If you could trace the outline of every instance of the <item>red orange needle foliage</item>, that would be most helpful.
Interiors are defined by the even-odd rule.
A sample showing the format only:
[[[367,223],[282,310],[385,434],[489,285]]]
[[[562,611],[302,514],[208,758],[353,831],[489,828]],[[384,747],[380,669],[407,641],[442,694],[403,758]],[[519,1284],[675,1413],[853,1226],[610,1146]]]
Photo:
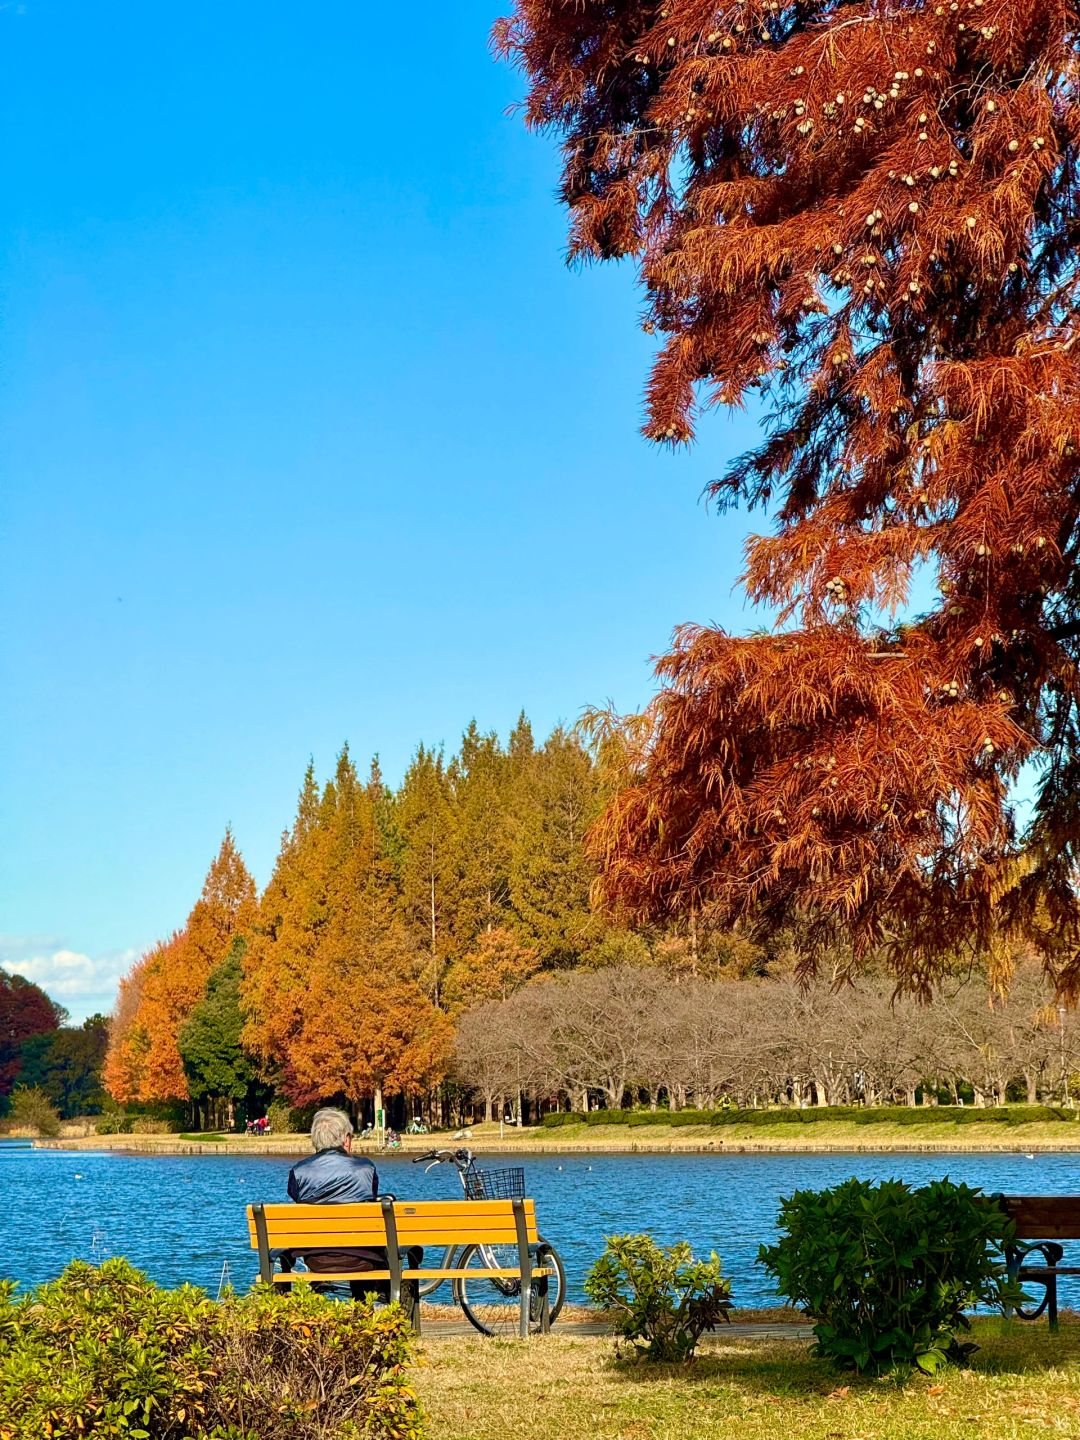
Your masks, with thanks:
[[[519,0],[495,41],[528,75],[527,122],[563,135],[572,255],[585,258],[636,257],[648,297],[646,328],[665,337],[648,384],[646,434],[661,443],[689,441],[701,406],[738,404],[755,391],[772,413],[762,442],[712,487],[717,502],[771,506],[776,532],[749,542],[745,581],[750,596],[779,614],[776,632],[748,637],[684,628],[657,669],[663,685],[651,708],[621,733],[622,786],[593,835],[605,898],[640,920],[711,904],[725,917],[808,914],[823,932],[841,927],[861,950],[892,940],[901,981],[924,991],[959,944],[990,948],[1011,928],[1033,931],[1065,991],[1080,990],[1074,862],[1080,834],[1076,705],[1080,406],[1077,287],[1080,10],[1066,0],[948,0],[935,4],[672,0]],[[1019,838],[1009,798],[1022,766],[1042,764],[1036,815]],[[935,587],[927,613],[904,622],[912,580]]]
[[[104,1069],[105,1084],[112,1097],[123,1102],[154,1102],[188,1098],[188,1084],[178,1046],[177,1035],[204,994],[208,977],[227,951],[232,935],[244,933],[254,922],[256,910],[255,886],[228,830],[183,930],[149,951],[121,982]]]

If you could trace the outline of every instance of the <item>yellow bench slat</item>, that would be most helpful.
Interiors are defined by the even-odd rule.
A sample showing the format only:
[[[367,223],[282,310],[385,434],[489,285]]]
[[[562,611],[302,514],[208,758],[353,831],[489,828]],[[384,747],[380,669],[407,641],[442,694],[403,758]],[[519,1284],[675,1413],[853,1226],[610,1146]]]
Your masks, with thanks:
[[[491,1217],[513,1214],[513,1200],[411,1201],[394,1201],[394,1210],[397,1217],[405,1215],[429,1218],[466,1217]],[[320,1216],[331,1210],[350,1219],[382,1215],[381,1203],[371,1202],[340,1204],[295,1204],[291,1202],[274,1202],[262,1206],[267,1219],[288,1214],[295,1216]],[[522,1203],[526,1215],[535,1212],[535,1201],[526,1198]],[[249,1219],[254,1207],[248,1206]]]
[[[266,1231],[272,1232],[284,1229],[311,1231],[329,1230],[358,1233],[380,1233],[384,1224],[382,1215],[357,1219],[325,1212],[333,1211],[335,1207],[327,1206],[322,1215],[275,1215],[266,1217]],[[514,1215],[445,1217],[436,1215],[428,1216],[394,1215],[397,1230],[407,1229],[503,1230],[516,1232],[516,1224]],[[535,1219],[525,1215],[526,1229],[535,1226]],[[250,1230],[258,1228],[252,1223]]]
[[[399,1248],[462,1246],[481,1244],[494,1247],[517,1247],[518,1240],[517,1221],[512,1200],[397,1201],[392,1204]],[[262,1206],[262,1218],[269,1248],[293,1250],[383,1248],[386,1242],[384,1209],[380,1203],[304,1205],[282,1202]],[[521,1202],[527,1242],[534,1246],[539,1240],[533,1199]],[[259,1242],[254,1206],[247,1207],[250,1245],[257,1250]]]
[[[280,1225],[273,1230],[266,1230],[266,1242],[276,1250],[355,1250],[361,1248],[380,1250],[387,1241],[382,1230],[298,1230]],[[517,1246],[517,1230],[458,1230],[427,1225],[397,1230],[397,1243],[407,1250],[411,1246],[469,1246],[474,1243],[489,1246]],[[528,1241],[536,1243],[536,1234],[530,1234]],[[255,1237],[251,1244],[259,1244]]]

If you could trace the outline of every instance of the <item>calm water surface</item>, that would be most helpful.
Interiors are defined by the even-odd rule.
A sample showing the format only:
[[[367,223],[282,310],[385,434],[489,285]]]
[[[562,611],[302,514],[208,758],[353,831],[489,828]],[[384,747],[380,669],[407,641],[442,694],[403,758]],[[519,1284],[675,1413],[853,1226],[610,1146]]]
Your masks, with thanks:
[[[535,1196],[542,1233],[559,1247],[566,1261],[571,1299],[582,1299],[581,1280],[609,1233],[648,1230],[663,1244],[685,1237],[700,1254],[717,1249],[734,1281],[737,1304],[768,1303],[775,1298],[768,1281],[754,1263],[758,1244],[773,1238],[779,1198],[797,1188],[822,1188],[854,1175],[867,1179],[900,1178],[919,1184],[946,1175],[992,1192],[1073,1193],[1080,1191],[1080,1155],[959,1154],[955,1155],[579,1155],[524,1156],[528,1193]],[[234,1285],[245,1289],[257,1270],[247,1239],[245,1207],[250,1202],[283,1200],[290,1159],[264,1156],[149,1156],[102,1152],[36,1151],[14,1142],[0,1142],[0,1273],[28,1285],[53,1277],[72,1257],[93,1260],[120,1253],[167,1286],[189,1281],[216,1292],[226,1260]],[[444,1166],[427,1174],[404,1158],[387,1158],[378,1162],[383,1189],[402,1197],[459,1197],[456,1176]],[[1080,1286],[1066,1280],[1062,1286],[1064,1303],[1080,1304]],[[479,1164],[503,1165],[506,1158],[481,1156]]]

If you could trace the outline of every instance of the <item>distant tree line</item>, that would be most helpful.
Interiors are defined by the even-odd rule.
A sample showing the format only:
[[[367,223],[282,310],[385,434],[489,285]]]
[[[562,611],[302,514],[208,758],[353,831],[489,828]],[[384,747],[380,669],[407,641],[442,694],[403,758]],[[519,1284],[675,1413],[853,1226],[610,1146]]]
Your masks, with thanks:
[[[506,1000],[485,1002],[461,1018],[451,1073],[476,1101],[478,1118],[523,1106],[532,1117],[546,1108],[584,1109],[630,1105],[711,1108],[727,1102],[738,1106],[951,1103],[1002,1105],[1008,1099],[1061,1101],[1080,1062],[1080,1024],[1074,1011],[1056,1008],[1037,966],[1021,966],[1007,999],[995,995],[977,976],[948,988],[929,1006],[895,998],[889,981],[871,978],[856,987],[805,989],[792,979],[706,980],[649,967],[618,966],[531,983]]]

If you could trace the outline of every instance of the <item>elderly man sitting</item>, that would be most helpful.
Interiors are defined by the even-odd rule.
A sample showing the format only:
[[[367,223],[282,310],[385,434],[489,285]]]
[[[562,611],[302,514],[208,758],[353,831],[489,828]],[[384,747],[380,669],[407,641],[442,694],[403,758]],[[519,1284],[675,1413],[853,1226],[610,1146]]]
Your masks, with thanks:
[[[295,1165],[290,1172],[287,1187],[290,1199],[301,1204],[335,1204],[372,1202],[378,1197],[378,1175],[374,1164],[367,1158],[352,1154],[354,1128],[348,1115],[340,1109],[324,1108],[315,1113],[311,1131],[311,1140],[316,1153]],[[309,1271],[321,1273],[386,1269],[387,1254],[381,1249],[350,1248],[301,1251]],[[389,1299],[389,1287],[386,1282],[348,1281],[354,1300],[372,1292],[385,1299]]]

